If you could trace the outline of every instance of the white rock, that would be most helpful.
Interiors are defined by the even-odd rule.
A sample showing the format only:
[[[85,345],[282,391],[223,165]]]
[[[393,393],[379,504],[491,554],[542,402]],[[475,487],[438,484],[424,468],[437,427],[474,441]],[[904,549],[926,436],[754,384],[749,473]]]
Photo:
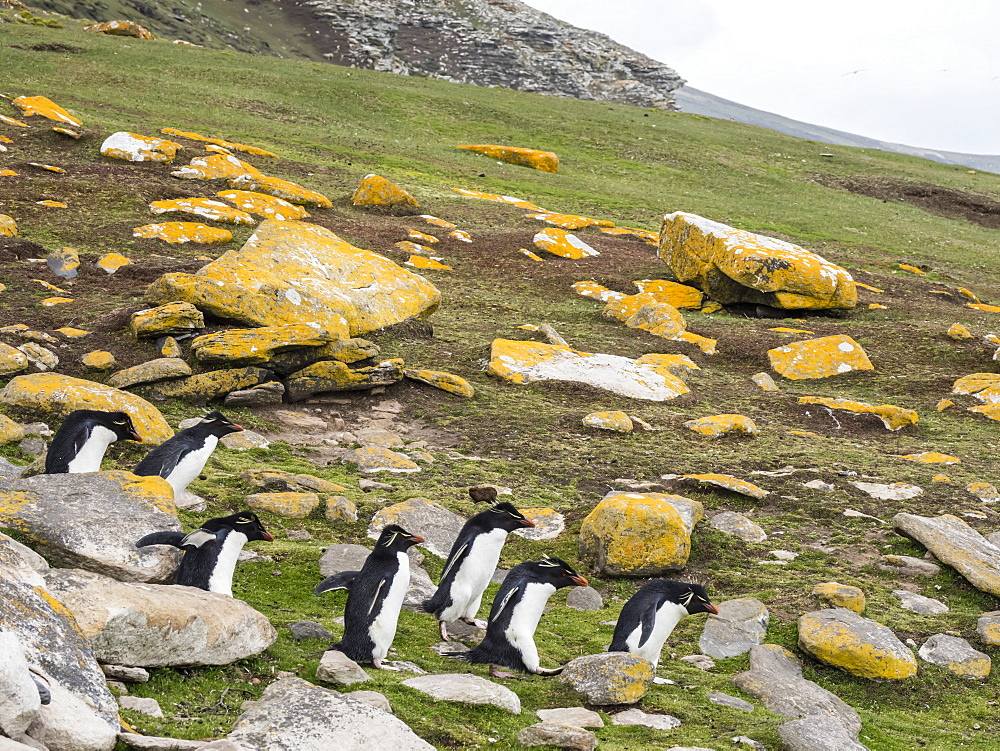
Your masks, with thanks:
[[[158,703],[155,699],[132,696],[122,696],[118,698],[120,706],[124,709],[135,711],[145,714],[152,717],[161,718],[165,717]]]
[[[894,590],[892,593],[900,599],[902,608],[919,614],[936,614],[948,612],[949,610],[948,606],[938,600],[920,595],[906,590]]]
[[[876,499],[881,500],[907,500],[915,497],[919,495],[924,491],[920,488],[911,484],[903,483],[883,484],[852,481],[851,484]]]
[[[639,725],[659,730],[670,730],[681,726],[681,722],[678,718],[665,714],[649,714],[637,708],[633,708],[622,712],[617,713],[612,716],[612,724],[617,725]]]
[[[25,732],[35,717],[41,705],[38,691],[30,673],[23,646],[15,632],[0,631],[0,731],[12,738],[17,738]]]
[[[490,704],[515,714],[521,714],[521,705],[517,694],[504,686],[472,674],[440,674],[421,676],[404,680],[402,684],[438,700],[451,701],[472,704]]]

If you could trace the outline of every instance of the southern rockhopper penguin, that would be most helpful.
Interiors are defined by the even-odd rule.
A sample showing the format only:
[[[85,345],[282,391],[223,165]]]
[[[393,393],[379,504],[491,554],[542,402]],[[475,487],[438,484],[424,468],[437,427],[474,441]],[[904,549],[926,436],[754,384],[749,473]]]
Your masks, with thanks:
[[[399,614],[410,579],[409,559],[406,552],[413,545],[424,542],[424,538],[407,532],[397,525],[388,525],[382,531],[379,538],[360,571],[343,571],[324,580],[313,590],[316,594],[339,589],[349,590],[344,616],[345,622],[344,634],[340,642],[331,645],[330,649],[340,651],[355,662],[372,662],[377,669],[392,669],[382,664],[395,636]]]
[[[175,546],[185,551],[177,571],[176,584],[188,586],[232,596],[232,580],[238,558],[245,543],[251,540],[274,541],[273,536],[265,530],[255,513],[244,511],[225,517],[210,519],[200,528],[188,534],[173,531],[152,533],[143,537],[136,544],[136,548],[159,544]]]
[[[243,431],[243,427],[230,421],[218,411],[213,411],[205,416],[199,423],[178,433],[148,453],[132,472],[141,476],[161,476],[173,487],[175,497],[182,491],[200,474],[216,447],[220,438],[231,433]]]
[[[136,430],[128,414],[120,411],[75,410],[69,414],[54,436],[45,459],[45,474],[99,472],[107,448],[111,443],[124,439],[142,442],[142,438]]]
[[[718,608],[711,603],[704,588],[700,585],[660,579],[651,581],[642,586],[625,604],[618,618],[609,652],[628,652],[643,658],[652,663],[655,669],[658,664],[662,646],[681,618],[696,613],[704,612],[718,614]]]
[[[487,623],[476,619],[483,593],[490,582],[499,561],[501,551],[509,533],[517,529],[535,526],[533,522],[525,517],[509,502],[501,502],[470,518],[463,526],[449,553],[438,589],[433,597],[423,603],[425,611],[435,614],[440,622],[440,632],[443,639],[450,642],[446,624],[459,619],[470,625],[485,628]],[[492,501],[496,500],[496,491],[491,488],[493,497],[483,499]]]
[[[493,602],[485,637],[480,644],[468,652],[456,657],[472,663],[493,665],[492,675],[504,677],[495,670],[497,665],[540,675],[557,675],[563,669],[541,669],[534,637],[534,633],[548,599],[559,588],[570,586],[589,586],[588,581],[560,558],[546,558],[536,562],[524,562],[512,568],[505,579]]]

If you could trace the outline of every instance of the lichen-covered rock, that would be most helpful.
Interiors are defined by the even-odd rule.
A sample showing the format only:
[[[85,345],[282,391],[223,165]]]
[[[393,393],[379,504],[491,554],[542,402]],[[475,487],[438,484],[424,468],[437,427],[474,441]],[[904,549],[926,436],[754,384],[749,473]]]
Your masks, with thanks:
[[[784,377],[794,380],[805,379],[817,379],[858,370],[873,370],[874,368],[860,344],[847,335],[835,335],[791,343],[768,351],[772,368]]]
[[[0,376],[8,376],[26,369],[29,364],[27,356],[22,352],[16,348],[0,342]]]
[[[684,427],[701,434],[715,437],[730,434],[739,433],[747,435],[755,435],[759,432],[753,420],[745,416],[737,414],[724,414],[690,420],[683,423]]]
[[[648,661],[635,655],[619,652],[589,655],[576,658],[567,663],[558,680],[569,685],[586,698],[588,704],[598,705],[634,704],[643,698],[655,675],[655,668]]]
[[[619,432],[628,433],[632,432],[634,427],[633,422],[627,413],[620,411],[608,411],[606,412],[595,412],[587,414],[583,419],[583,424],[588,427]]]
[[[184,179],[231,179],[243,176],[263,176],[256,168],[230,154],[213,154],[206,156],[196,157],[187,165],[181,167],[171,173],[172,176]]]
[[[866,599],[864,593],[860,588],[833,582],[825,582],[814,585],[812,593],[837,608],[846,608],[860,614],[864,612],[866,605]]]
[[[249,495],[244,499],[244,503],[251,509],[271,513],[284,518],[301,519],[306,517],[319,506],[320,502],[319,496],[314,493],[286,492],[278,493],[261,493]]]
[[[238,208],[250,214],[254,214],[264,219],[287,220],[296,220],[310,217],[308,212],[303,206],[292,203],[281,198],[254,191],[230,190],[217,192],[217,196],[231,202]]]
[[[121,389],[143,384],[192,375],[191,367],[179,357],[165,357],[156,359],[113,373],[108,380],[110,386]]]
[[[363,446],[344,455],[343,461],[356,465],[359,471],[365,474],[371,474],[380,472],[401,473],[419,472],[420,468],[413,460],[402,454],[380,446]]]
[[[762,304],[785,309],[848,309],[856,306],[857,294],[853,279],[846,270],[796,245],[734,228],[686,212],[675,212],[664,217],[660,232],[659,257],[671,267],[680,282],[692,282],[714,300],[724,304],[743,302]]]
[[[414,208],[419,208],[419,203],[411,194],[385,178],[375,174],[369,174],[362,179],[351,198],[352,203],[357,206],[372,206]]]
[[[46,97],[42,96],[20,96],[12,100],[13,104],[19,108],[24,117],[41,116],[47,119],[77,127],[82,126],[83,122]]]
[[[33,341],[29,341],[17,347],[27,358],[30,365],[37,371],[41,372],[54,370],[59,365],[59,359],[57,355],[49,349]]]
[[[456,395],[472,398],[475,394],[475,388],[461,377],[447,372],[422,369],[404,369],[404,376],[409,379],[419,381]]]
[[[157,303],[184,300],[221,318],[237,320],[255,327],[314,322],[343,338],[381,329],[415,316],[430,316],[440,301],[440,292],[423,278],[405,270],[382,256],[353,246],[322,227],[301,222],[268,220],[262,223],[241,249],[229,251],[194,274],[170,273],[161,278],[147,290],[146,299]]]
[[[541,508],[525,508],[519,509],[523,515],[535,523],[535,528],[522,528],[514,530],[513,534],[532,540],[545,540],[557,538],[565,529],[565,516],[551,508],[539,507]],[[579,588],[580,592],[585,589],[589,592],[597,592],[592,588]]]
[[[529,214],[528,217],[540,220],[557,227],[568,230],[575,230],[593,226],[606,228],[614,226],[613,222],[606,220],[601,220],[586,216],[566,214],[548,211],[544,211],[536,214]]]
[[[168,335],[188,333],[205,327],[204,315],[192,304],[185,302],[175,302],[144,310],[133,313],[130,320],[130,329],[133,335],[138,338],[148,337],[153,338]]]
[[[169,381],[158,382],[150,387],[150,397],[161,400],[171,398],[190,399],[203,402],[223,397],[233,391],[247,389],[269,381],[272,377],[270,371],[256,367],[243,367],[211,371]],[[244,438],[246,434],[238,434]]]
[[[24,427],[5,415],[0,415],[0,445],[22,440],[26,435]]]
[[[137,396],[102,384],[53,373],[38,373],[14,377],[0,392],[0,402],[60,416],[65,416],[76,409],[89,409],[127,412],[144,442],[156,445],[171,437],[173,432],[160,413],[153,405]]]
[[[704,294],[698,288],[666,280],[640,280],[633,283],[639,289],[640,294],[652,296],[658,302],[666,303],[678,309],[700,309],[704,300]]]
[[[649,354],[637,360],[611,355],[580,352],[564,346],[535,342],[495,339],[492,345],[489,373],[516,384],[521,384],[545,380],[567,381],[589,385],[626,396],[654,401],[663,401],[690,392],[685,383],[671,372],[670,365]]]
[[[18,231],[16,221],[8,215],[0,214],[0,236],[5,237],[15,237],[18,235]]]
[[[230,231],[198,223],[188,222],[168,222],[164,223],[144,225],[133,229],[133,236],[146,239],[160,239],[172,244],[194,243],[205,244],[219,244],[228,242],[232,240],[232,235]]]
[[[345,363],[335,360],[318,362],[292,374],[286,381],[287,394],[290,401],[299,401],[313,394],[332,391],[344,391],[365,390],[381,386],[393,385],[403,379],[404,365],[403,360],[393,359],[384,361],[372,367],[352,369]]]
[[[324,516],[327,521],[334,523],[353,523],[357,521],[358,517],[358,512],[356,504],[346,497],[338,495],[327,498]]]
[[[103,255],[96,261],[94,265],[108,274],[113,274],[119,269],[125,266],[133,263],[132,260],[120,254],[112,252]]]
[[[717,603],[718,613],[709,615],[699,641],[699,649],[705,654],[715,658],[725,658],[737,656],[747,652],[764,641],[769,623],[769,611],[763,603],[753,598],[737,598]]]
[[[871,679],[905,679],[917,673],[917,662],[911,651],[887,628],[872,620],[864,618],[851,610],[837,608],[806,613],[798,619],[799,646],[821,661],[844,670],[856,676]]]
[[[159,132],[169,135],[173,135],[187,139],[209,144],[229,150],[239,151],[255,155],[268,157],[277,158],[276,154],[258,147],[230,141],[218,138],[205,136],[194,132],[183,131],[175,128],[165,127]]]
[[[207,198],[192,197],[188,198],[154,201],[150,205],[150,213],[157,215],[168,213],[180,213],[191,214],[207,221],[212,221],[236,225],[252,225],[257,222],[249,213],[242,211],[220,201]]]
[[[682,569],[686,565],[691,549],[691,531],[703,514],[702,505],[680,496],[657,493],[630,493],[614,492],[606,496],[584,520],[580,529],[579,548],[581,559],[586,561],[597,571],[604,574],[634,576],[655,576]]]
[[[978,589],[1000,597],[1000,548],[992,544],[960,518],[949,514],[931,518],[901,512],[893,518],[893,525],[900,534],[920,542],[941,562],[953,567]]]
[[[750,482],[728,475],[716,473],[707,473],[678,476],[666,476],[662,479],[674,480],[678,479],[713,485],[727,490],[758,499],[764,499],[770,492]]]
[[[86,354],[81,357],[81,363],[87,368],[99,371],[108,371],[113,369],[117,363],[115,356],[110,352],[102,350],[96,350]],[[119,387],[112,383],[111,386]]]
[[[852,400],[818,396],[805,396],[798,399],[799,404],[816,404],[832,410],[841,410],[856,414],[871,414],[881,420],[887,429],[894,431],[906,426],[917,424],[919,418],[917,411],[892,405],[872,405]]]
[[[174,160],[177,150],[181,147],[178,143],[165,139],[149,137],[129,132],[116,132],[109,136],[102,144],[100,148],[100,153],[105,156],[132,162],[143,162],[147,161],[168,164]]]
[[[984,503],[993,503],[1000,502],[1000,491],[992,484],[984,482],[973,482],[965,486],[965,490],[973,495]],[[0,368],[0,373],[2,373],[2,368]]]
[[[151,32],[142,26],[132,21],[126,20],[113,20],[105,22],[92,24],[85,27],[84,30],[95,33],[136,38],[144,40],[153,40],[154,36]]]
[[[520,147],[511,147],[495,145],[461,145],[456,148],[470,150],[493,159],[517,165],[524,166],[551,173],[557,173],[559,166],[559,157],[552,152]]]
[[[251,329],[231,329],[198,337],[191,341],[191,349],[195,357],[203,364],[258,365],[267,364],[274,354],[288,350],[310,347],[320,347],[338,339],[335,335],[323,329],[316,323],[303,323]]]
[[[1000,611],[991,611],[980,616],[977,622],[977,634],[981,642],[988,646],[1000,646]]]
[[[385,507],[375,514],[366,532],[371,539],[378,539],[383,528],[390,524],[396,524],[407,530],[425,537],[425,542],[420,546],[440,558],[446,558],[465,521],[463,518],[427,498],[415,497],[404,502]]]
[[[332,201],[324,195],[306,188],[293,182],[274,177],[263,175],[259,174],[245,174],[230,178],[228,182],[230,187],[250,191],[261,193],[279,198],[294,204],[327,208],[332,207]]]
[[[960,323],[954,323],[949,328],[946,333],[951,338],[957,341],[963,341],[970,340],[974,338],[973,334],[969,331],[967,327]]]
[[[533,241],[536,247],[549,252],[557,256],[573,260],[577,260],[591,256],[599,255],[599,252],[573,234],[565,230],[557,228],[549,228],[541,231],[534,236]]]
[[[937,452],[922,452],[916,454],[902,455],[900,458],[911,461],[928,464],[942,464],[951,465],[961,463],[961,459],[957,457]]]
[[[974,649],[965,639],[945,634],[935,634],[928,639],[918,651],[919,657],[925,661],[943,668],[959,676],[979,679],[989,677],[991,670],[991,658],[987,655]]]

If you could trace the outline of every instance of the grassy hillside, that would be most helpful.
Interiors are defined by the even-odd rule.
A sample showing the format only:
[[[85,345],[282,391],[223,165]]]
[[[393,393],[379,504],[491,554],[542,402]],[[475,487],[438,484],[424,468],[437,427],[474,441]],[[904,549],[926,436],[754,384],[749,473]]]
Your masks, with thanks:
[[[232,244],[219,247],[172,246],[131,237],[131,228],[150,221],[147,204],[156,199],[215,193],[221,186],[173,179],[167,167],[111,162],[97,152],[108,132],[127,130],[149,135],[174,127],[261,146],[282,159],[247,158],[265,173],[294,180],[335,199],[334,209],[315,211],[314,220],[354,243],[402,262],[406,256],[392,246],[411,228],[433,231],[419,219],[377,215],[353,209],[347,198],[362,176],[375,171],[414,192],[426,212],[456,222],[476,239],[469,245],[444,239],[438,248],[455,271],[425,273],[444,293],[429,339],[394,332],[375,337],[384,355],[457,373],[476,385],[477,398],[466,401],[407,382],[375,397],[348,394],[349,403],[308,405],[351,426],[384,398],[404,405],[398,423],[427,438],[437,461],[416,475],[390,479],[394,491],[364,496],[352,468],[284,443],[249,453],[219,451],[191,489],[212,501],[204,514],[182,514],[186,528],[239,508],[250,488],[235,477],[246,466],[268,466],[305,471],[347,484],[362,513],[358,525],[266,518],[278,542],[252,545],[275,561],[241,566],[233,589],[279,628],[278,644],[258,658],[215,670],[159,670],[133,693],[159,698],[167,720],[125,714],[142,731],[192,738],[220,736],[279,670],[312,679],[324,643],[291,641],[286,624],[311,618],[338,632],[330,619],[342,613],[343,595],[312,596],[321,548],[334,542],[364,541],[364,524],[381,503],[428,496],[464,515],[473,511],[464,488],[483,481],[512,486],[520,507],[551,506],[568,516],[568,532],[548,543],[513,540],[503,554],[506,567],[547,552],[575,561],[579,523],[618,477],[652,481],[666,473],[723,472],[750,479],[772,491],[765,502],[691,487],[708,511],[746,512],[773,537],[753,546],[699,525],[687,576],[704,582],[715,601],[749,595],[765,601],[773,615],[768,640],[796,649],[795,618],[822,605],[810,594],[814,583],[833,580],[862,587],[869,599],[868,614],[920,645],[932,634],[951,630],[974,643],[977,616],[1000,606],[952,571],[908,585],[951,606],[949,614],[922,617],[901,609],[891,591],[903,583],[874,565],[884,552],[923,556],[923,549],[873,520],[843,517],[846,507],[887,520],[900,510],[924,514],[975,512],[967,521],[985,533],[998,529],[997,513],[962,490],[971,481],[997,482],[998,425],[961,408],[934,411],[958,376],[997,369],[982,338],[958,344],[943,334],[956,321],[981,334],[1000,331],[1000,314],[969,310],[952,288],[964,285],[989,303],[1000,304],[1000,241],[996,230],[963,218],[964,193],[1000,200],[1000,177],[904,156],[821,144],[711,118],[442,83],[324,65],[88,34],[67,20],[61,29],[0,22],[0,64],[5,95],[44,94],[85,120],[84,138],[75,142],[37,125],[29,131],[0,126],[14,140],[0,164],[21,174],[0,179],[0,212],[16,217],[25,245],[0,244],[0,325],[93,327],[93,336],[60,351],[62,373],[81,374],[80,353],[109,348],[125,366],[155,357],[152,347],[129,340],[105,315],[139,301],[145,286],[166,270],[192,270],[245,240],[251,230],[237,229]],[[539,264],[519,254],[542,225],[517,209],[459,197],[452,186],[515,195],[552,209],[656,230],[663,213],[681,210],[802,244],[886,292],[860,291],[861,305],[843,318],[812,316],[799,324],[747,318],[738,311],[686,315],[691,330],[720,341],[714,356],[631,329],[601,315],[601,305],[574,294],[569,285],[588,278],[629,294],[634,280],[670,277],[650,246],[588,230],[579,233],[602,254],[579,262],[550,258]],[[860,680],[806,658],[806,674],[861,712],[864,744],[879,750],[995,748],[1000,726],[1000,678],[973,683],[922,663],[918,677],[891,686]],[[492,339],[527,336],[517,326],[550,322],[576,349],[635,357],[650,352],[688,353],[702,368],[687,378],[692,394],[664,403],[638,402],[566,383],[510,386],[482,372]],[[708,703],[709,690],[739,694],[729,679],[748,665],[745,657],[722,660],[708,673],[666,656],[697,653],[702,617],[682,621],[667,645],[659,673],[679,684],[653,686],[642,707],[677,715],[684,725],[667,733],[609,726],[597,732],[603,748],[732,747],[732,736],[746,735],[777,749],[780,719],[760,706],[750,715]],[[425,701],[386,672],[364,687],[385,692],[399,717],[438,747],[510,748],[537,708],[575,705],[579,699],[564,685],[535,676],[504,681],[521,696],[524,715]],[[767,350],[798,338],[769,330],[779,324],[856,338],[877,369],[821,381],[783,382],[781,394],[764,394],[748,378],[768,366]],[[593,577],[608,606],[593,614],[568,610],[557,593],[536,635],[545,666],[604,649],[618,611],[639,582]],[[920,424],[889,434],[881,425],[805,409],[794,400],[803,393],[841,396],[916,409]],[[65,245],[77,248],[87,267],[68,288],[76,303],[42,309],[49,292],[31,281],[44,271],[26,259]],[[403,612],[394,656],[438,672],[467,669],[428,651],[437,627],[430,617]],[[500,163],[453,148],[458,143],[495,143],[556,150],[563,164],[557,176]],[[680,427],[688,419],[733,411],[748,415],[762,428],[758,438],[711,440]],[[622,436],[584,429],[580,418],[597,409],[625,409],[663,430]],[[925,493],[907,502],[876,502],[847,483],[852,474],[921,486]],[[827,186],[885,183],[930,185],[924,208]],[[137,262],[111,277],[88,267],[99,254],[115,250]],[[963,458],[945,469],[899,460],[898,455],[936,450]],[[787,566],[759,566],[778,547],[801,555]],[[108,466],[133,467],[140,450],[117,447]],[[172,402],[163,409],[173,424],[198,408]],[[806,488],[800,483],[818,477],[837,486],[833,494]],[[241,412],[238,419],[267,431],[267,415]],[[283,532],[303,527],[313,534],[310,542],[291,542]],[[988,224],[997,217],[985,200],[973,218]],[[67,175],[38,171],[26,162],[59,164]],[[749,474],[788,466],[805,471],[779,476]],[[43,198],[68,202],[62,211],[36,205]],[[920,277],[897,269],[902,262],[926,269]],[[436,580],[442,564],[428,554],[427,568]],[[3,454],[22,463],[29,458],[8,445]],[[188,141],[184,159],[203,153]],[[952,483],[930,481],[941,470]],[[17,113],[0,101],[0,115]]]

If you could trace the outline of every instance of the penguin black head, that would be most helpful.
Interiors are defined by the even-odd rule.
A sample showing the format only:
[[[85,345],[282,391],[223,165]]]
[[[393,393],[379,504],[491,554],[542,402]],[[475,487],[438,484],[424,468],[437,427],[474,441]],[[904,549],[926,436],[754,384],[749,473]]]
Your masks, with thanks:
[[[509,532],[521,528],[530,528],[536,526],[534,522],[526,517],[509,502],[501,502],[493,505],[486,511],[491,528],[498,529],[503,529]]]
[[[658,589],[664,594],[669,601],[675,602],[685,608],[689,615],[703,612],[718,614],[718,608],[710,602],[709,597],[704,587],[700,584],[666,580],[660,580]]]
[[[404,552],[414,545],[425,541],[423,537],[411,534],[398,525],[390,524],[383,529],[376,544],[376,550],[394,552]]]
[[[112,431],[115,435],[117,440],[131,440],[139,442],[143,440],[135,428],[128,414],[122,411],[76,410],[68,415],[59,431],[74,431],[77,426],[90,425],[99,425]]]
[[[201,429],[206,430],[210,434],[221,437],[230,433],[239,432],[245,430],[242,426],[231,421],[218,411],[212,411],[204,416],[201,421],[197,426]]]
[[[572,586],[589,586],[587,579],[579,574],[568,564],[560,558],[547,556],[541,560],[530,564],[536,579],[543,582],[551,584],[557,588]]]
[[[228,527],[245,535],[249,541],[255,540],[274,541],[273,536],[266,531],[256,514],[249,511],[242,511],[230,516],[210,519],[202,525],[202,529],[215,532],[224,527]]]

